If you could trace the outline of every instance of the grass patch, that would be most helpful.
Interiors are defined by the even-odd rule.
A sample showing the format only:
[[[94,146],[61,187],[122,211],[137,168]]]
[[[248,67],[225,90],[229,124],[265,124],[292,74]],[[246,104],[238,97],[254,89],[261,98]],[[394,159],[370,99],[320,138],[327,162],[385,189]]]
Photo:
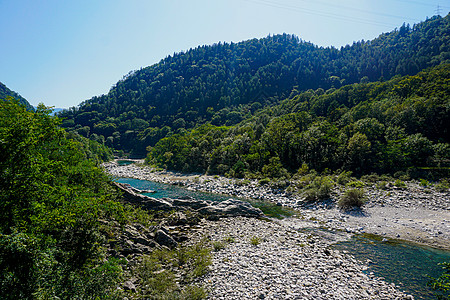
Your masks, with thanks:
[[[148,298],[151,299],[204,299],[207,295],[205,289],[193,284],[194,279],[206,274],[209,270],[209,266],[211,263],[211,254],[206,241],[202,241],[194,246],[181,247],[173,250],[165,249],[160,249],[154,250],[151,254],[143,256],[140,263],[133,270],[134,276],[139,279],[138,289],[135,294],[130,293],[130,297],[136,299]]]
[[[349,209],[357,207],[358,208],[362,207],[365,202],[366,196],[365,198],[365,193],[363,189],[349,189],[344,192],[337,204],[339,208],[344,209]]]
[[[212,244],[214,251],[216,251],[216,252],[221,250],[225,248],[225,243],[221,241],[213,241]]]
[[[259,245],[261,242],[261,238],[256,236],[254,236],[250,238],[250,243],[255,246]]]

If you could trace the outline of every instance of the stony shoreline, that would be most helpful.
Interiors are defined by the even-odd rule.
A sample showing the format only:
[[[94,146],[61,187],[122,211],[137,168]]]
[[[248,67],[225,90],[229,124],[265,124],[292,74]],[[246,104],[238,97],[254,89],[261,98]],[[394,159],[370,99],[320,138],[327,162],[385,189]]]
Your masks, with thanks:
[[[450,208],[449,193],[426,192],[410,182],[406,190],[394,189],[387,191],[372,189],[366,189],[369,199],[362,211],[342,212],[328,202],[307,207],[300,205],[302,199],[259,184],[255,180],[242,184],[237,181],[215,176],[179,174],[165,171],[157,172],[148,167],[133,164],[119,167],[114,161],[103,166],[114,177],[127,177],[164,183],[181,185],[191,190],[212,192],[272,201],[299,210],[296,217],[268,222],[260,219],[248,218],[225,218],[218,221],[201,221],[201,230],[194,232],[190,240],[194,241],[206,236],[213,242],[220,243],[224,246],[214,252],[212,270],[198,283],[207,285],[211,299],[414,299],[402,292],[400,287],[390,284],[370,273],[365,273],[368,264],[357,260],[347,253],[333,250],[329,247],[338,238],[347,239],[356,233],[372,233],[388,239],[399,239],[423,244],[443,249],[450,249]],[[331,239],[305,232],[304,228],[321,227],[337,232]],[[338,197],[340,191],[336,190],[333,197]]]
[[[413,183],[407,183],[407,189],[392,188],[388,190],[379,190],[374,187],[365,188],[368,200],[362,211],[342,212],[331,203],[323,203],[304,208],[301,197],[287,194],[283,191],[260,185],[255,181],[250,181],[247,185],[239,184],[239,180],[232,180],[222,177],[203,175],[189,175],[164,171],[155,172],[149,167],[134,165],[119,166],[114,161],[104,165],[107,172],[116,177],[126,177],[147,180],[164,183],[181,185],[190,190],[210,192],[245,198],[250,198],[269,201],[299,210],[301,219],[308,220],[328,228],[353,233],[368,233],[378,235],[390,239],[396,239],[408,241],[446,250],[450,250],[450,192],[441,192],[431,191]],[[333,197],[338,198],[341,190],[335,190]]]

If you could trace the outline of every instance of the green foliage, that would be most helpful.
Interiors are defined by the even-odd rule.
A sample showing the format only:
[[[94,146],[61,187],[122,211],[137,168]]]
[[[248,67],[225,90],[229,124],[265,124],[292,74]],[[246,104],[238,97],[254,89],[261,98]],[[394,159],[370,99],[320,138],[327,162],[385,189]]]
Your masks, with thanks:
[[[394,186],[398,187],[396,188],[405,189],[407,187],[405,182],[404,182],[399,179],[398,179],[394,182]]]
[[[261,242],[261,238],[256,236],[252,236],[250,239],[250,243],[254,246],[256,246],[260,244]]]
[[[187,246],[172,250],[167,249],[155,250],[150,255],[144,255],[140,263],[134,270],[134,275],[139,278],[141,287],[138,291],[140,298],[161,299],[202,299],[206,297],[206,293],[203,288],[198,287],[193,284],[194,279],[203,275],[209,270],[208,267],[211,263],[211,257],[210,250],[206,247],[205,240],[192,246]],[[177,268],[183,270],[181,279],[185,285],[184,289],[180,287],[173,268]]]
[[[414,75],[425,68],[436,66],[448,60],[449,48],[448,44],[449,16],[443,18],[436,16],[412,27],[403,26],[398,30],[383,34],[371,41],[360,41],[339,49],[318,47],[289,34],[277,35],[235,43],[220,43],[209,46],[202,46],[169,56],[157,64],[131,72],[111,88],[108,94],[93,98],[60,114],[66,119],[63,125],[71,131],[82,131],[87,135],[103,135],[107,145],[143,157],[147,146],[153,146],[160,140],[209,122],[214,125],[233,126],[284,98],[297,99],[283,107],[299,118],[283,117],[269,125],[268,133],[281,138],[271,140],[275,153],[285,163],[289,154],[289,133],[293,131],[304,131],[309,124],[308,113],[301,116],[296,112],[309,110],[312,115],[329,118],[330,123],[347,114],[354,104],[371,99],[371,83],[382,78],[389,80],[396,76]],[[446,113],[433,107],[445,97],[446,90],[439,91],[431,84],[422,89],[412,102],[419,102],[406,112],[399,101],[398,105],[387,106],[387,113],[398,116],[392,119],[397,126],[404,127],[408,132],[417,127],[424,128],[420,132],[429,139],[437,140],[429,136],[439,129],[445,129],[440,135],[449,133],[442,120]],[[378,139],[383,127],[373,122],[374,118],[384,125],[377,115],[367,116],[365,110],[361,109],[350,113],[346,118],[356,117],[354,121],[367,118],[370,126],[366,127],[363,120],[349,138],[356,134],[354,141],[360,140],[362,135],[366,136],[367,142],[361,146],[365,151],[369,144],[374,147],[373,140]],[[410,98],[421,79],[398,81],[391,93],[398,100]],[[350,151],[357,161],[351,161],[353,168],[364,168],[371,160],[367,151],[358,156],[356,143],[351,143]],[[315,139],[308,147],[319,148],[322,142],[319,131],[312,131],[307,134]],[[390,163],[398,148],[395,142],[384,160]],[[311,168],[319,169],[323,162],[312,159]],[[388,87],[381,84],[377,86],[377,94],[383,93]],[[262,131],[255,130],[256,140],[261,137]],[[353,84],[361,82],[358,89],[349,88]],[[416,110],[427,118],[416,118]],[[437,94],[433,101],[425,95]],[[405,160],[415,159],[412,155]],[[303,161],[296,161],[297,167]],[[259,125],[266,127],[268,122]],[[87,126],[89,130],[81,129]]]
[[[377,181],[376,187],[379,189],[384,190],[388,189],[388,182],[384,181],[379,181],[378,183]]]
[[[270,183],[270,179],[266,177],[267,178],[263,178],[258,181],[259,184],[261,185],[265,185]]]
[[[423,187],[427,187],[430,185],[430,181],[429,183],[426,179],[422,179],[421,177],[420,181],[420,185]]]
[[[248,178],[289,178],[293,172],[297,178],[313,169],[321,172],[343,170],[336,180],[341,184],[350,182],[351,173],[357,176],[365,175],[364,181],[375,182],[379,179],[374,174],[393,173],[402,180],[414,175],[413,169],[426,166],[444,168],[448,165],[450,135],[445,124],[450,123],[449,112],[450,91],[446,79],[450,74],[450,64],[445,64],[412,76],[395,78],[389,81],[364,84],[346,85],[326,93],[311,90],[294,96],[272,107],[261,109],[256,116],[249,117],[239,124],[228,127],[218,127],[207,123],[193,130],[161,140],[151,150],[148,160],[164,166],[182,171],[205,172],[240,177],[244,174]],[[409,85],[408,94],[403,98],[398,95],[398,85]],[[311,108],[320,105],[330,105],[320,116]],[[430,129],[427,123],[433,123],[434,129]]]
[[[212,243],[214,251],[219,251],[225,248],[225,243],[221,241],[216,241],[212,242]]]
[[[360,188],[362,188],[366,185],[363,182],[359,181],[352,181],[348,183],[347,182],[347,187]]]
[[[362,207],[366,199],[365,194],[363,189],[355,188],[357,189],[352,189],[346,190],[339,200],[337,204],[339,208],[344,209],[349,209],[357,207],[358,208]]]
[[[449,190],[450,188],[450,183],[448,179],[442,179],[436,184],[435,185],[435,189],[439,192],[445,192]]]
[[[330,198],[330,195],[333,184],[332,180],[328,177],[324,177],[318,176],[314,178],[314,179],[310,184],[306,186],[303,192],[303,195],[306,201],[311,202],[323,200]]]
[[[439,299],[447,300],[450,299],[450,264],[449,262],[445,262],[439,265],[442,265],[443,272],[441,276],[437,278],[431,278],[431,280],[428,284],[435,292],[435,296]]]
[[[99,230],[99,218],[113,220],[123,220],[123,207],[115,201],[116,196],[107,177],[92,161],[86,160],[85,148],[78,142],[67,138],[65,131],[59,127],[60,121],[55,117],[49,116],[50,110],[40,105],[35,112],[30,112],[13,100],[0,101],[0,270],[0,299],[13,299],[50,298],[58,297],[67,298],[94,298],[112,295],[122,272],[119,262],[106,259],[101,246],[104,240]]]
[[[0,99],[6,99],[9,97],[11,97],[18,100],[20,104],[25,106],[28,111],[34,111],[34,109],[32,105],[24,98],[17,93],[13,91],[12,91],[8,88],[2,83],[0,81]]]
[[[352,172],[350,171],[343,171],[337,176],[336,181],[337,183],[341,185],[345,185],[349,183],[351,179],[351,176]]]

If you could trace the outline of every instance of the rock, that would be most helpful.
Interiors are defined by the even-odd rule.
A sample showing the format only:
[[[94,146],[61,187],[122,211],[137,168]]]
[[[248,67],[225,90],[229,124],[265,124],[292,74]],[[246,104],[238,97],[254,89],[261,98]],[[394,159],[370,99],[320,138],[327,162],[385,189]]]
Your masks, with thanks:
[[[155,241],[159,244],[165,246],[166,246],[172,249],[176,247],[178,244],[171,236],[162,230],[157,230],[155,237]]]
[[[230,217],[230,216],[234,217],[238,216],[251,217],[258,217],[263,215],[263,212],[258,208],[254,208],[250,203],[239,200],[231,199],[225,201],[205,207],[198,210],[199,213],[207,215],[213,215]]]
[[[136,292],[136,287],[132,281],[129,280],[123,283],[123,288],[126,290],[130,290],[134,292]]]

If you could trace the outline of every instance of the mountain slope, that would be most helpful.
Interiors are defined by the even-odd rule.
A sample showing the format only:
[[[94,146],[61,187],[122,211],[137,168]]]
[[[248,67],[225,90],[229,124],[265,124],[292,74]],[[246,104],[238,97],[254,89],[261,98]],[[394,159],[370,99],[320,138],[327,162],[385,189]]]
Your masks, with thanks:
[[[2,83],[0,81],[0,99],[4,99],[8,97],[12,97],[18,100],[21,104],[25,105],[26,109],[29,111],[34,111],[34,109],[32,105],[24,98],[17,93],[11,90]]]
[[[193,171],[242,177],[245,173],[258,176],[283,177],[290,172],[294,173],[304,165],[317,171],[332,170],[347,170],[358,174],[407,172],[413,177],[418,168],[432,168],[448,172],[450,165],[450,132],[448,126],[450,122],[450,64],[443,64],[412,76],[394,78],[389,81],[348,85],[325,93],[319,90],[299,93],[275,106],[261,110],[254,116],[234,126],[229,127],[206,124],[186,133],[181,133],[162,139],[151,149],[147,161],[166,168],[189,172]]]
[[[411,27],[404,25],[400,29],[381,35],[372,41],[362,41],[339,49],[318,47],[287,34],[273,36],[236,43],[204,46],[167,57],[159,63],[128,74],[112,88],[108,94],[85,101],[77,108],[73,108],[60,114],[66,119],[62,126],[87,134],[103,135],[109,146],[143,155],[147,146],[153,145],[160,139],[177,131],[188,129],[208,121],[216,125],[233,125],[262,106],[270,106],[287,97],[293,92],[321,88],[326,90],[353,83],[389,79],[397,75],[412,75],[427,67],[434,66],[450,59],[450,46],[447,39],[450,35],[449,15],[444,18],[436,17]]]

